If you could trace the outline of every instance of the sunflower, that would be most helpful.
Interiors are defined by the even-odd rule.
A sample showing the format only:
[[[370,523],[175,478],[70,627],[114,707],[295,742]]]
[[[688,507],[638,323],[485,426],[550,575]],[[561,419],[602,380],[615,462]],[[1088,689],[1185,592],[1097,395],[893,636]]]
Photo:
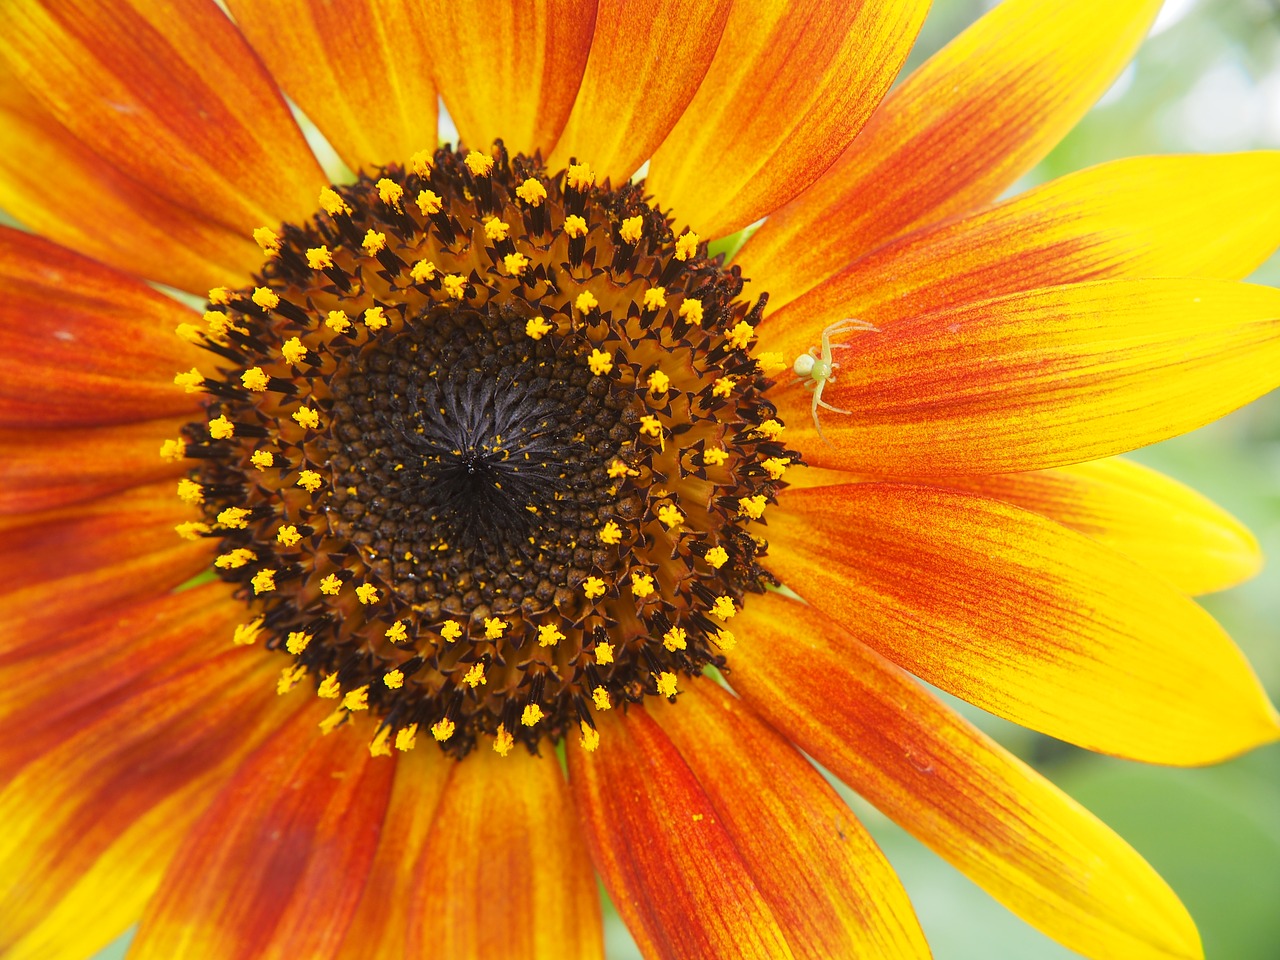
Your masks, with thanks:
[[[879,849],[801,749],[1036,927],[1090,958],[1200,957],[1196,927],[1166,884],[1122,839],[929,693],[917,678],[1019,724],[1095,751],[1164,764],[1208,764],[1278,738],[1280,721],[1237,647],[1191,597],[1245,580],[1261,562],[1250,533],[1197,493],[1114,455],[1208,423],[1280,383],[1280,292],[1239,282],[1276,246],[1275,153],[1154,157],[1106,163],[999,201],[1104,91],[1135,50],[1159,4],[1148,0],[1006,0],[889,92],[927,11],[923,0],[846,3],[406,3],[204,2],[17,0],[0,35],[0,204],[33,231],[0,231],[0,525],[3,535],[0,949],[6,957],[85,957],[139,921],[130,957],[600,957],[599,876],[646,957],[927,957],[908,898]],[[283,96],[321,131],[353,176],[329,182]],[[707,245],[764,220],[730,261]],[[437,150],[437,91],[462,140]]]

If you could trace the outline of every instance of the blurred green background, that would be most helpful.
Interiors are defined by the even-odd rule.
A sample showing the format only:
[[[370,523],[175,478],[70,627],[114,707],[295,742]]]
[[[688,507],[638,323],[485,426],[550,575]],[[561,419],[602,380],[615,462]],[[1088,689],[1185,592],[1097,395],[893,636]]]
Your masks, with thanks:
[[[1102,818],[1146,856],[1184,900],[1199,925],[1209,960],[1276,960],[1280,955],[1280,744],[1213,768],[1182,770],[1142,766],[1095,756],[962,706],[968,716]],[[1082,123],[1017,189],[1105,160],[1134,154],[1225,151],[1280,146],[1280,0],[1168,0],[1152,32],[1134,62]],[[1273,562],[1256,581],[1203,601],[1240,642],[1275,700],[1280,698],[1280,395],[1272,395],[1201,431],[1135,453],[1133,457],[1182,479],[1233,511],[1255,531]],[[1016,919],[975,886],[856,797],[845,792],[904,879],[937,960],[1065,960],[1075,956]],[[993,5],[982,0],[937,0],[907,68],[919,63]],[[640,955],[613,910],[606,908],[609,960],[632,960]],[[1254,280],[1280,286],[1280,255],[1259,270]],[[122,958],[127,938],[100,954],[99,960]]]

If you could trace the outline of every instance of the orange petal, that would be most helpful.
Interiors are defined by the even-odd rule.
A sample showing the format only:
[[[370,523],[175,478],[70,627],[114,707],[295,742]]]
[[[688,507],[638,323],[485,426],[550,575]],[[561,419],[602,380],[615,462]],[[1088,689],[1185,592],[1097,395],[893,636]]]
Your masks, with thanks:
[[[32,230],[118,269],[200,294],[216,285],[246,285],[263,258],[250,237],[232,232],[166,200],[104,162],[98,154],[63,128],[21,87],[0,58],[0,143],[0,207]]]
[[[1280,237],[1280,151],[1220,155],[1141,157],[1112,162],[1065,176],[980,213],[912,233],[853,263],[770,317],[769,330],[788,357],[806,351],[830,322],[856,316],[882,328],[901,319],[968,302],[1036,288],[1107,278],[1188,276],[1230,279],[1245,278],[1273,252]]]
[[[0,53],[21,81],[59,122],[116,168],[175,203],[247,235],[254,227],[304,219],[315,209],[317,192],[326,180],[270,76],[227,17],[211,0],[191,0],[178,13],[152,0],[86,0],[73,8],[48,0],[16,0],[6,8],[6,29],[0,36]]]
[[[793,956],[784,933],[711,799],[679,751],[645,710],[596,714],[601,739],[596,751],[588,754],[572,736],[568,745],[570,783],[595,866],[621,916],[647,958],[780,958]]]
[[[304,957],[320,960],[336,955],[355,910],[378,843],[396,765],[395,760],[373,758],[356,732],[344,729],[325,738],[316,728],[317,710],[305,708],[244,763],[194,827],[174,858],[146,912],[129,951],[136,960],[285,958]]]
[[[509,151],[550,154],[569,116],[584,72],[596,22],[596,0],[557,0],[496,4],[483,10],[442,0],[425,4],[426,17],[435,25],[428,38],[432,51],[433,69],[447,107],[464,143],[482,150],[501,137]]]
[[[732,4],[727,0],[717,0],[696,4],[672,0],[600,0],[589,57],[573,109],[547,165],[553,170],[575,158],[591,165],[599,182],[608,179],[620,186],[653,154],[693,98],[714,57]]]
[[[834,162],[862,128],[902,66],[929,8],[928,0],[838,3],[773,1],[735,5],[713,61],[692,102],[652,158],[646,186],[665,206],[670,205],[681,224],[690,224],[708,238],[729,234],[763,217],[809,186]]]
[[[437,955],[455,960],[548,960],[603,957],[603,940],[598,897],[587,852],[584,848],[560,766],[552,753],[537,758],[520,749],[504,759],[485,747],[453,766],[415,872],[417,895],[412,905],[409,956]]]
[[[922,482],[992,497],[1035,511],[1103,543],[1168,580],[1181,591],[1194,595],[1222,590],[1249,579],[1261,570],[1263,559],[1257,540],[1238,520],[1199,493],[1158,472],[1129,461],[1114,458],[1062,468],[1018,474],[941,478]]]
[[[197,409],[194,397],[173,385],[173,373],[207,361],[204,354],[172,333],[178,324],[192,320],[192,311],[137,280],[32,235],[0,227],[0,354],[6,358],[5,376],[0,381],[0,427],[101,425],[190,413]]]
[[[1038,514],[985,497],[921,486],[871,483],[789,492],[770,518],[770,569],[811,604],[838,620],[858,640],[934,685],[1008,719],[1090,749],[1150,762],[1189,765],[1218,761],[1280,737],[1280,719],[1242,654],[1210,615],[1163,580],[1111,550]]]
[[[50,430],[0,430],[0,514],[32,512],[59,507],[112,493],[134,486],[181,475],[188,466],[163,459],[157,454],[164,440],[177,438],[183,421],[158,420],[132,424],[86,429]]]
[[[396,760],[394,783],[378,846],[356,913],[347,931],[337,960],[402,960],[406,955],[406,939],[417,882],[413,867],[427,839],[451,763],[433,749],[417,755],[399,755]]]
[[[245,0],[228,0],[227,8],[276,81],[326,137],[344,162],[354,171],[395,162],[405,163],[418,150],[435,148],[437,133],[437,100],[428,50],[430,37],[437,29],[416,4],[395,0],[391,2],[316,3],[309,0],[278,0],[269,4]]]
[[[1063,793],[936,700],[909,677],[850,636],[816,610],[773,593],[751,598],[740,616],[744,640],[734,652],[732,682],[747,703],[825,767],[974,880],[1009,909],[1070,948],[1096,960],[1164,960],[1202,957],[1195,925],[1168,886],[1124,841]]]
[[[661,703],[649,711],[692,770],[782,928],[793,954],[807,958],[927,958],[930,954],[907,896],[889,863],[843,801],[808,761],[737,699],[714,682],[689,683],[675,706]]]
[[[277,700],[271,688],[272,667],[255,653],[229,649],[218,656],[205,657],[158,682],[143,677],[128,695],[100,705],[8,780],[0,796],[0,813],[6,826],[0,838],[0,911],[5,917],[0,943],[6,957],[90,956],[137,920],[175,851],[212,794],[268,732],[280,724],[291,707]],[[40,714],[29,714],[6,728],[20,735],[39,730],[44,721]],[[92,684],[92,676],[81,674],[79,683]]]
[[[827,442],[817,439],[811,412],[812,394],[795,386],[772,395],[795,443],[814,465],[847,469],[867,475],[909,476],[1018,472],[1102,458],[1171,437],[1210,422],[1280,385],[1280,290],[1218,280],[1146,279],[1105,281],[1041,289],[973,303],[901,321],[880,331],[859,332],[835,358],[840,368],[821,399],[854,415],[819,411]]]
[[[1162,0],[1005,0],[907,78],[884,102],[855,142],[815,185],[773,215],[735,257],[746,275],[759,280],[776,308],[794,299],[848,263],[905,231],[977,208],[991,201],[1036,164],[1062,137],[1108,87],[1134,53]]]

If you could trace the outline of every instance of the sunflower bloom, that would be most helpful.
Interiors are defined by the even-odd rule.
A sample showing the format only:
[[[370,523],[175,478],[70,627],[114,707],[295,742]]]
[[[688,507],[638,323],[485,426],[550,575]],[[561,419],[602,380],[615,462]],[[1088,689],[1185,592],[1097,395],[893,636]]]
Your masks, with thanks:
[[[0,204],[33,231],[0,230],[0,589],[1,951],[7,957],[86,957],[137,922],[130,957],[601,957],[600,877],[646,957],[928,957],[906,894],[879,849],[798,746],[1029,922],[1085,956],[1126,960],[1201,956],[1195,925],[1161,878],[1113,832],[931,695],[916,677],[1022,725],[1105,754],[1167,764],[1208,764],[1278,738],[1280,721],[1240,652],[1191,597],[1245,580],[1261,563],[1251,534],[1196,493],[1114,455],[1206,424],[1280,384],[1280,292],[1239,282],[1275,248],[1277,154],[1118,160],[997,201],[1099,97],[1132,55],[1159,5],[1151,0],[1006,0],[889,93],[925,15],[924,0],[838,4],[625,2],[354,4],[189,0],[176,12],[143,0],[16,1],[0,38]],[[287,93],[355,175],[330,183],[290,113]],[[729,266],[707,246],[764,218]],[[462,139],[437,150],[437,93]]]

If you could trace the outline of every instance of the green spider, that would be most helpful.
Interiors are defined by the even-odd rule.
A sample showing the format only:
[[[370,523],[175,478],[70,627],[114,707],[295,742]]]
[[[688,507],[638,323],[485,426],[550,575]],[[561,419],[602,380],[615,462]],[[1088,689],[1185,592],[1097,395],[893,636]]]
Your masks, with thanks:
[[[832,360],[832,349],[848,348],[849,344],[840,342],[834,345],[830,342],[833,335],[851,330],[876,331],[876,327],[869,322],[851,318],[828,325],[821,333],[821,347],[811,347],[807,352],[796,357],[792,368],[797,377],[792,383],[804,383],[813,393],[811,412],[819,437],[825,442],[819,420],[819,407],[835,412],[847,414],[852,412],[828,404],[821,399],[826,383],[835,381],[834,372],[840,365]]]

